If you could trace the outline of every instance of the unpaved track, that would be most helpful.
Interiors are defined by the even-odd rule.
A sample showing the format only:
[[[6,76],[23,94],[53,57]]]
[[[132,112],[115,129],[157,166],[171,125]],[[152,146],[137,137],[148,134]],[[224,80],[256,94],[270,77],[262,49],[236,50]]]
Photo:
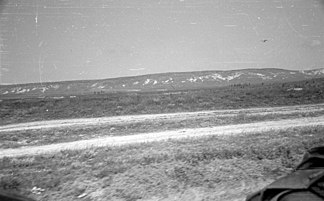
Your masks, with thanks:
[[[167,121],[184,120],[200,118],[213,118],[229,116],[234,116],[239,114],[252,115],[284,114],[289,114],[298,113],[300,114],[312,112],[324,112],[324,103],[322,104],[301,105],[293,106],[276,107],[254,108],[244,109],[222,110],[207,111],[174,113],[160,114],[136,115],[121,116],[107,117],[91,118],[71,119],[57,120],[41,121],[25,123],[4,125],[5,126],[0,126],[0,132],[6,132],[26,130],[39,129],[47,129],[62,128],[66,127],[73,128],[90,126],[111,125],[120,124],[139,123],[143,123],[151,121]]]
[[[125,136],[108,137],[91,139],[89,140],[83,140],[71,142],[39,146],[22,147],[15,149],[4,149],[0,150],[0,158],[5,157],[14,157],[28,155],[34,155],[58,152],[62,150],[73,150],[84,149],[94,147],[117,146],[140,143],[161,141],[171,139],[178,139],[192,137],[200,137],[216,135],[230,135],[259,132],[282,130],[289,128],[296,127],[319,126],[324,126],[324,115],[319,117],[302,118],[286,120],[272,121],[265,121],[261,122],[244,124],[210,127],[204,128],[186,129],[140,134]]]

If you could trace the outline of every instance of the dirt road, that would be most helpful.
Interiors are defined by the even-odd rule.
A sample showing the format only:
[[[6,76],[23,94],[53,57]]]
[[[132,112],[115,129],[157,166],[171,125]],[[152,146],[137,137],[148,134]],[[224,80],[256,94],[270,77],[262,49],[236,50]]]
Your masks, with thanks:
[[[39,146],[22,147],[15,149],[4,149],[0,150],[0,158],[5,157],[15,157],[19,156],[52,153],[58,152],[62,150],[71,150],[84,149],[92,147],[117,146],[140,143],[161,141],[170,139],[193,138],[216,135],[230,135],[259,132],[282,130],[289,128],[296,127],[319,126],[324,126],[324,116],[319,117],[301,118],[296,119],[272,121],[265,121],[261,122],[244,124],[210,127],[204,128],[186,129],[149,133],[125,136],[107,137],[63,143]]]
[[[291,114],[296,113],[300,114],[314,112],[319,112],[324,111],[324,104],[314,104],[310,105],[303,105],[293,106],[275,107],[259,108],[224,110],[205,111],[193,112],[185,112],[177,113],[159,114],[137,115],[122,116],[108,117],[92,118],[74,119],[54,120],[33,122],[0,126],[0,132],[6,132],[26,130],[41,129],[45,129],[62,128],[66,127],[73,128],[90,126],[94,126],[120,124],[139,123],[143,123],[153,121],[167,121],[184,120],[200,118],[208,118],[230,116],[234,116],[239,114],[250,115],[256,115],[279,114]]]

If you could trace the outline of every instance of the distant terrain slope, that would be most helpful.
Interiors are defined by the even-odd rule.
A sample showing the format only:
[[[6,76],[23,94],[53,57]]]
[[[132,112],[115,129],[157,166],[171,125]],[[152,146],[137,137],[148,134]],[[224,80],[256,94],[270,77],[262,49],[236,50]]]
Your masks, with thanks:
[[[0,86],[0,188],[9,191],[17,191],[36,200],[71,200],[174,201],[179,200],[212,201],[243,201],[247,194],[259,189],[276,179],[292,171],[306,150],[312,147],[324,144],[324,70],[293,71],[278,69],[244,69],[229,71],[213,71],[178,73],[170,73],[111,79]]]
[[[54,97],[58,98],[62,96],[72,95],[70,96],[100,93],[123,92],[163,91],[201,88],[220,87],[239,84],[250,84],[273,83],[298,81],[324,77],[324,69],[305,70],[301,71],[270,68],[266,69],[249,69],[222,71],[207,71],[187,72],[169,73],[153,74],[130,77],[125,77],[97,80],[82,80],[58,82],[20,84],[16,85],[0,86],[0,97],[5,98],[34,97],[56,96]]]

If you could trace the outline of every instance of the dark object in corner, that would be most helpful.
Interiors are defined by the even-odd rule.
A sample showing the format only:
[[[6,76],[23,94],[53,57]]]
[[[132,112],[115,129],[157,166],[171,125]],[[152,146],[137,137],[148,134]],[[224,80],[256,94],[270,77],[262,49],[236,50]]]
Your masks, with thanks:
[[[324,201],[324,146],[311,148],[304,156],[300,164],[296,168],[293,172],[275,181],[259,191],[247,196],[246,201]]]
[[[0,189],[0,201],[36,201],[30,198],[25,197],[20,195],[7,192],[1,191]]]

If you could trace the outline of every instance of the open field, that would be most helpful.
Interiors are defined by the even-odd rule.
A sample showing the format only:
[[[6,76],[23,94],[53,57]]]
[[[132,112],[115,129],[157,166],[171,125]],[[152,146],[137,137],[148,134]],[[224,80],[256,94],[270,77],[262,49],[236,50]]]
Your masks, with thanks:
[[[64,142],[70,142],[78,140],[84,140],[101,137],[124,136],[145,133],[160,132],[179,129],[212,127],[226,125],[234,125],[246,123],[256,123],[262,121],[293,119],[304,117],[321,117],[324,113],[324,104],[313,104],[308,105],[277,107],[223,110],[162,114],[141,115],[94,118],[74,119],[43,121],[0,126],[0,148],[15,148],[25,146],[43,145]]]
[[[324,125],[323,104],[308,105],[267,108],[255,108],[235,110],[207,111],[184,113],[127,116],[114,117],[87,119],[60,120],[9,125],[0,127],[2,134],[26,131],[34,132],[44,129],[44,133],[55,130],[63,124],[63,129],[69,129],[72,136],[82,128],[82,123],[89,128],[108,124],[143,125],[150,121],[155,122],[163,122],[167,125],[177,124],[184,121],[183,128],[170,129],[148,133],[115,134],[117,135],[84,140],[40,146],[27,146],[16,149],[5,148],[0,151],[0,189],[4,189],[23,193],[38,200],[125,200],[129,201],[142,200],[150,201],[187,200],[227,200],[232,201],[243,200],[247,194],[261,188],[277,178],[289,172],[299,161],[304,151],[311,147],[324,144]],[[193,122],[208,122],[210,124],[190,127]],[[34,186],[44,190],[35,195]],[[223,118],[223,122],[207,120]]]
[[[129,145],[118,147],[91,148],[82,150],[64,150],[52,154],[28,156],[13,158],[3,157],[0,161],[1,176],[0,187],[6,189],[20,191],[38,200],[164,200],[226,200],[230,201],[239,200],[244,200],[245,195],[262,187],[276,178],[289,172],[300,159],[305,149],[318,145],[324,145],[323,126],[307,126],[279,130],[245,133],[234,135],[220,135],[200,138],[176,140]],[[45,190],[38,194],[31,193],[31,189],[36,186]]]
[[[56,100],[46,98],[42,99],[4,100],[0,103],[0,189],[20,192],[38,200],[70,200],[99,201],[103,200],[124,201],[166,201],[191,200],[200,201],[223,200],[234,201],[243,200],[247,194],[261,188],[275,179],[290,172],[299,161],[305,150],[316,145],[324,145],[324,82],[322,78],[315,82],[309,81],[301,86],[297,83],[249,86],[234,86],[221,88],[162,93],[104,94],[88,97],[67,98]],[[293,87],[303,87],[302,91],[287,90]],[[31,190],[35,187],[40,188],[38,192]]]
[[[141,114],[147,114],[170,113],[200,111],[213,110],[251,108],[260,107],[268,107],[294,105],[311,104],[323,103],[324,97],[324,78],[297,82],[257,85],[237,85],[233,86],[203,89],[162,92],[138,93],[118,93],[96,94],[84,96],[78,96],[74,98],[67,97],[60,99],[54,99],[50,97],[46,97],[30,99],[3,99],[0,103],[0,124],[2,125],[34,121],[38,121],[58,119],[85,118]],[[297,87],[303,89],[300,91],[292,90]]]

